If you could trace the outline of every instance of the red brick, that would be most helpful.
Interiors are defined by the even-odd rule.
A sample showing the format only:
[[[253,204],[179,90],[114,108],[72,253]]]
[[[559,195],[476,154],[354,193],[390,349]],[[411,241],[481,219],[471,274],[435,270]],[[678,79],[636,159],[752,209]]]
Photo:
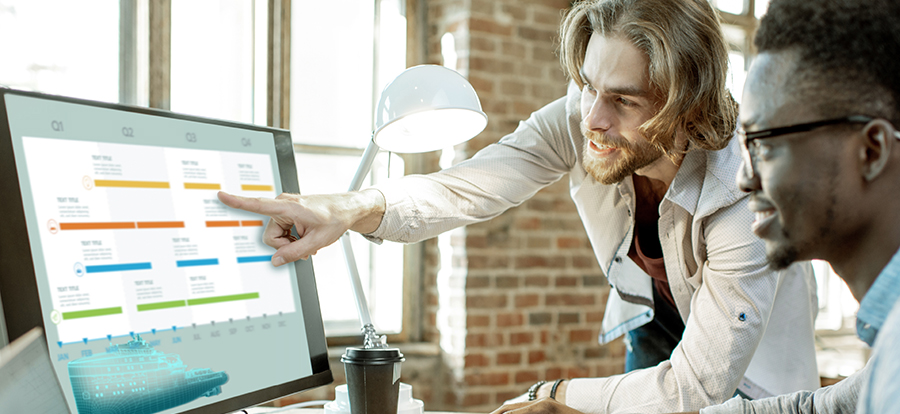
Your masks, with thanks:
[[[468,235],[465,240],[465,244],[467,248],[484,248],[488,247],[487,244],[487,238],[484,236],[480,236]]]
[[[520,352],[505,352],[501,353],[498,353],[496,360],[496,365],[516,365],[521,362],[522,356]]]
[[[563,371],[561,368],[557,367],[551,367],[553,368],[548,368],[545,372],[545,378],[552,379],[564,378],[563,377]]]
[[[508,36],[512,35],[512,27],[508,25],[505,25],[492,20],[472,17],[474,18],[469,19],[469,28],[471,32],[478,32],[502,35],[504,36]],[[536,34],[529,33],[529,35],[534,35]]]
[[[466,307],[474,309],[483,309],[492,308],[494,309],[507,307],[507,295],[503,294],[496,294],[494,295],[467,295],[466,302]]]
[[[601,311],[597,311],[595,312],[587,312],[586,315],[586,320],[589,324],[590,323],[602,322],[603,318],[603,312]]]
[[[469,354],[464,357],[464,363],[466,368],[475,367],[480,367],[489,366],[490,364],[489,358],[483,354],[479,353],[474,354]]]
[[[467,334],[466,339],[466,347],[469,348],[494,347],[503,345],[504,343],[503,335],[499,333],[482,333],[478,334]]]
[[[496,324],[498,327],[502,327],[519,326],[523,325],[524,319],[524,314],[520,313],[501,313],[496,315]]]
[[[569,332],[569,341],[573,343],[586,342],[590,342],[596,339],[593,331],[588,329],[575,329]]]
[[[517,288],[519,285],[520,278],[516,276],[498,276],[496,279],[496,288]]]
[[[515,220],[514,227],[521,230],[535,230],[541,228],[541,219],[533,217],[528,218],[518,218]]]
[[[538,306],[539,302],[539,295],[535,294],[521,294],[515,296],[515,308],[526,308],[531,307]]]
[[[577,286],[578,282],[578,278],[569,276],[560,276],[555,279],[555,286],[560,287],[570,287]]]
[[[536,370],[528,370],[526,371],[520,371],[516,373],[515,378],[515,383],[519,384],[524,383],[532,383],[538,381],[539,375]]]
[[[577,324],[580,320],[580,314],[576,313],[560,313],[558,317],[558,322],[560,325],[571,324]]]
[[[546,302],[547,306],[555,306],[559,305],[566,306],[575,306],[594,305],[596,302],[596,298],[594,294],[572,294],[567,293],[563,294],[546,294]]]
[[[486,315],[466,315],[466,324],[468,328],[479,327],[486,327],[490,326],[490,316]]]
[[[546,359],[546,353],[543,351],[537,350],[539,351],[529,351],[528,356],[528,360],[529,364],[532,364],[545,361]]]
[[[521,332],[517,333],[510,333],[510,345],[514,345],[529,344],[534,341],[534,335],[529,332]]]
[[[466,278],[466,289],[477,289],[486,288],[490,286],[490,278],[486,276],[471,276]]]
[[[549,276],[527,276],[525,279],[525,286],[533,286],[544,287],[549,286]]]
[[[564,249],[577,248],[582,247],[584,243],[581,238],[569,237],[557,237],[557,247]]]

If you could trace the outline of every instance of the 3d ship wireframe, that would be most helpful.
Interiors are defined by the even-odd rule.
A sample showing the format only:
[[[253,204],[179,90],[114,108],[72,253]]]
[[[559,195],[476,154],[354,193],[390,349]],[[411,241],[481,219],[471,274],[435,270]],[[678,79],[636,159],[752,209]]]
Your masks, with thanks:
[[[82,358],[69,362],[68,370],[79,414],[152,414],[184,404],[204,396],[209,397],[221,394],[221,385],[229,381],[226,372],[215,372],[206,368],[187,370],[179,355],[169,354],[156,350],[138,335],[124,345],[114,345],[105,353]]]

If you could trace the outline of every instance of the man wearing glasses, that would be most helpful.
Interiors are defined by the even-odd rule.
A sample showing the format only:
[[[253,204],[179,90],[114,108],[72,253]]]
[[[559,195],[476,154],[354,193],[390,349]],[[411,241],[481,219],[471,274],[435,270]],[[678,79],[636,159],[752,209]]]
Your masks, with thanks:
[[[851,1],[833,0],[774,0],[763,19],[755,40],[760,53],[750,69],[741,109],[743,167],[738,177],[740,188],[751,194],[749,206],[756,216],[751,229],[765,241],[767,255],[774,266],[782,268],[798,260],[821,259],[829,261],[860,303],[857,319],[857,336],[875,349],[865,368],[833,386],[754,401],[735,400],[701,411],[705,414],[741,412],[752,413],[830,413],[835,412],[900,413],[900,251],[900,130],[900,36],[900,4],[892,0]]]
[[[597,259],[612,286],[600,331],[601,344],[627,334],[626,375],[559,380],[533,386],[529,397],[551,396],[574,408],[594,413],[697,409],[724,401],[737,393],[756,398],[817,387],[812,326],[817,309],[814,282],[808,262],[777,270],[766,264],[764,244],[747,230],[754,216],[747,209],[747,198],[733,181],[740,164],[739,144],[733,138],[738,108],[726,86],[728,50],[717,15],[707,0],[591,0],[575,2],[561,26],[561,63],[571,81],[567,95],[538,110],[509,135],[464,162],[435,174],[405,177],[372,190],[327,196],[281,195],[278,200],[258,200],[219,195],[224,204],[272,216],[264,241],[277,249],[272,258],[276,265],[306,257],[351,229],[375,238],[414,243],[449,229],[490,219],[530,198],[541,189],[565,177]],[[301,237],[293,241],[289,232],[295,224]]]

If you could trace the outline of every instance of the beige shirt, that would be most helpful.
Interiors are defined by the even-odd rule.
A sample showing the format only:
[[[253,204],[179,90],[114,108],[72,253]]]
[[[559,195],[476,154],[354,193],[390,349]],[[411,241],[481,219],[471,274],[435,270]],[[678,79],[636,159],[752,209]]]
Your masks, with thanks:
[[[738,389],[756,398],[818,387],[813,341],[814,321],[817,310],[815,282],[809,263],[796,264],[783,271],[773,271],[766,263],[763,243],[749,231],[753,216],[747,208],[747,197],[736,187],[735,178],[741,160],[736,139],[727,148],[715,152],[693,149],[687,154],[660,207],[659,235],[670,285],[679,312],[687,327],[670,360],[654,367],[605,378],[575,379],[568,384],[565,403],[586,413],[694,410],[727,400]],[[426,176],[409,176],[379,187],[388,202],[384,221],[371,237],[406,242],[421,241],[453,228],[493,218],[568,174],[571,192],[598,261],[613,288],[606,307],[599,343],[607,342],[653,319],[651,278],[626,256],[634,233],[634,188],[630,176],[617,185],[603,185],[594,180],[582,167],[583,136],[580,131],[579,90],[571,85],[566,96],[538,110],[511,134],[454,167]]]

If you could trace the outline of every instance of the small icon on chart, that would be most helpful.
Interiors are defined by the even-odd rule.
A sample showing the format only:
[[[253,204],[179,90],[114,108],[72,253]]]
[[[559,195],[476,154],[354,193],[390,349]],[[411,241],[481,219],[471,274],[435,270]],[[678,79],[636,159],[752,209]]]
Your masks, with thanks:
[[[80,277],[84,275],[86,273],[86,269],[85,268],[80,262],[76,262],[73,268],[76,276]]]
[[[92,179],[88,176],[84,176],[82,180],[83,185],[86,190],[90,190],[94,187],[94,183]]]
[[[53,310],[50,315],[51,320],[53,323],[58,325],[62,320],[62,314],[57,310]]]
[[[48,229],[51,234],[55,234],[59,231],[59,227],[57,222],[56,221],[51,219],[52,220],[48,220],[47,227]]]

